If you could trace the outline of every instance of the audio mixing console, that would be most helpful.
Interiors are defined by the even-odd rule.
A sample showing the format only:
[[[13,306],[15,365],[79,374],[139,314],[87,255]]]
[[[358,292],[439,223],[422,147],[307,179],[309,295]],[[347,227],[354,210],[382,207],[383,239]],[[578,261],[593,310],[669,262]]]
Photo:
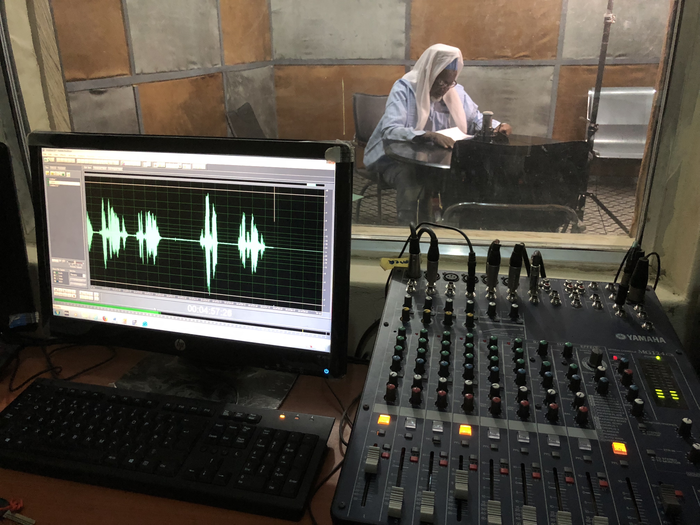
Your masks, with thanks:
[[[518,524],[527,525],[700,524],[700,430],[699,383],[672,327],[652,289],[632,281],[628,295],[619,293],[619,284],[545,279],[541,259],[536,252],[528,276],[514,255],[507,276],[499,275],[500,257],[491,257],[484,274],[472,271],[472,286],[466,272],[437,272],[436,263],[414,280],[407,277],[412,270],[394,270],[361,402],[332,507],[333,520],[338,524]]]

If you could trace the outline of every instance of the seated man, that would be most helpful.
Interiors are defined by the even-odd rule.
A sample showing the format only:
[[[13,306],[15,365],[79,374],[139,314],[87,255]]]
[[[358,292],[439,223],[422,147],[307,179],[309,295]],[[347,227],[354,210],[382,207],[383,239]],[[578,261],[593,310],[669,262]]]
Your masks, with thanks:
[[[397,140],[432,143],[445,148],[451,148],[455,140],[435,132],[457,126],[463,133],[472,135],[481,129],[483,117],[478,108],[456,79],[463,66],[462,52],[457,48],[441,44],[435,44],[424,51],[412,70],[394,83],[387,101],[385,112],[370,138],[364,153],[364,162],[368,169],[380,173],[386,182],[397,190],[397,211],[399,224],[407,224],[416,220],[417,203],[423,188],[412,165],[395,161],[385,154],[383,140]],[[512,127],[494,120],[493,125],[498,133],[510,134]]]

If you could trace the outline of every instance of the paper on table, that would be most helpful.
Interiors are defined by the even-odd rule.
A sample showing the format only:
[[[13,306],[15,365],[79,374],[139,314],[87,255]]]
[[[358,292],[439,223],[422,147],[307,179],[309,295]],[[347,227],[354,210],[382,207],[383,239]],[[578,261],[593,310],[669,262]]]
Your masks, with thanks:
[[[457,126],[450,128],[438,131],[436,132],[452,139],[456,141],[459,140],[470,139],[474,136],[463,133]]]

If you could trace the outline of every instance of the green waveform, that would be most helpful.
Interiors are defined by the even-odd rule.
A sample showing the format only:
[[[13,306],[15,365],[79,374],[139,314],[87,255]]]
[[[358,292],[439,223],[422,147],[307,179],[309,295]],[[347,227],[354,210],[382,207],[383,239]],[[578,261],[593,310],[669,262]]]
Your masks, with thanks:
[[[246,217],[244,212],[239,230],[239,235],[237,244],[241,260],[244,268],[246,267],[246,258],[251,257],[251,271],[256,274],[257,268],[258,260],[262,255],[266,247],[262,235],[258,233],[257,227],[254,222],[254,216],[251,215],[251,230],[248,234],[246,231]]]
[[[104,265],[106,269],[108,260],[119,256],[121,249],[125,248],[127,238],[135,237],[139,244],[139,255],[143,264],[156,264],[159,243],[164,240],[182,242],[198,242],[204,251],[207,280],[207,289],[211,294],[211,282],[216,273],[219,245],[236,246],[244,269],[250,257],[250,271],[256,274],[258,264],[266,248],[262,235],[258,230],[252,214],[250,222],[250,231],[247,231],[245,212],[242,216],[237,242],[233,243],[218,242],[216,206],[210,204],[209,193],[204,197],[206,209],[203,228],[198,239],[189,239],[161,236],[155,215],[149,211],[139,212],[137,217],[138,229],[134,235],[127,232],[123,216],[120,218],[107,199],[106,208],[104,198],[102,202],[101,225],[100,230],[95,230],[88,214],[86,224],[88,243],[88,249],[92,250],[93,238],[96,233],[102,237]]]

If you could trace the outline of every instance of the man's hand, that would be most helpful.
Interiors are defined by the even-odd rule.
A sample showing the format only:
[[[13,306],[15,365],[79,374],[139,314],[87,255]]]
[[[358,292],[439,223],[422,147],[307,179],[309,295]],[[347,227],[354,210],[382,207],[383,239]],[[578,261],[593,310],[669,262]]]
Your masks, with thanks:
[[[423,136],[426,140],[431,142],[438,146],[445,148],[452,148],[455,141],[451,138],[436,132],[427,131]]]
[[[502,123],[494,130],[496,133],[500,133],[503,134],[507,136],[511,135],[512,131],[512,127],[508,124],[506,123]]]

